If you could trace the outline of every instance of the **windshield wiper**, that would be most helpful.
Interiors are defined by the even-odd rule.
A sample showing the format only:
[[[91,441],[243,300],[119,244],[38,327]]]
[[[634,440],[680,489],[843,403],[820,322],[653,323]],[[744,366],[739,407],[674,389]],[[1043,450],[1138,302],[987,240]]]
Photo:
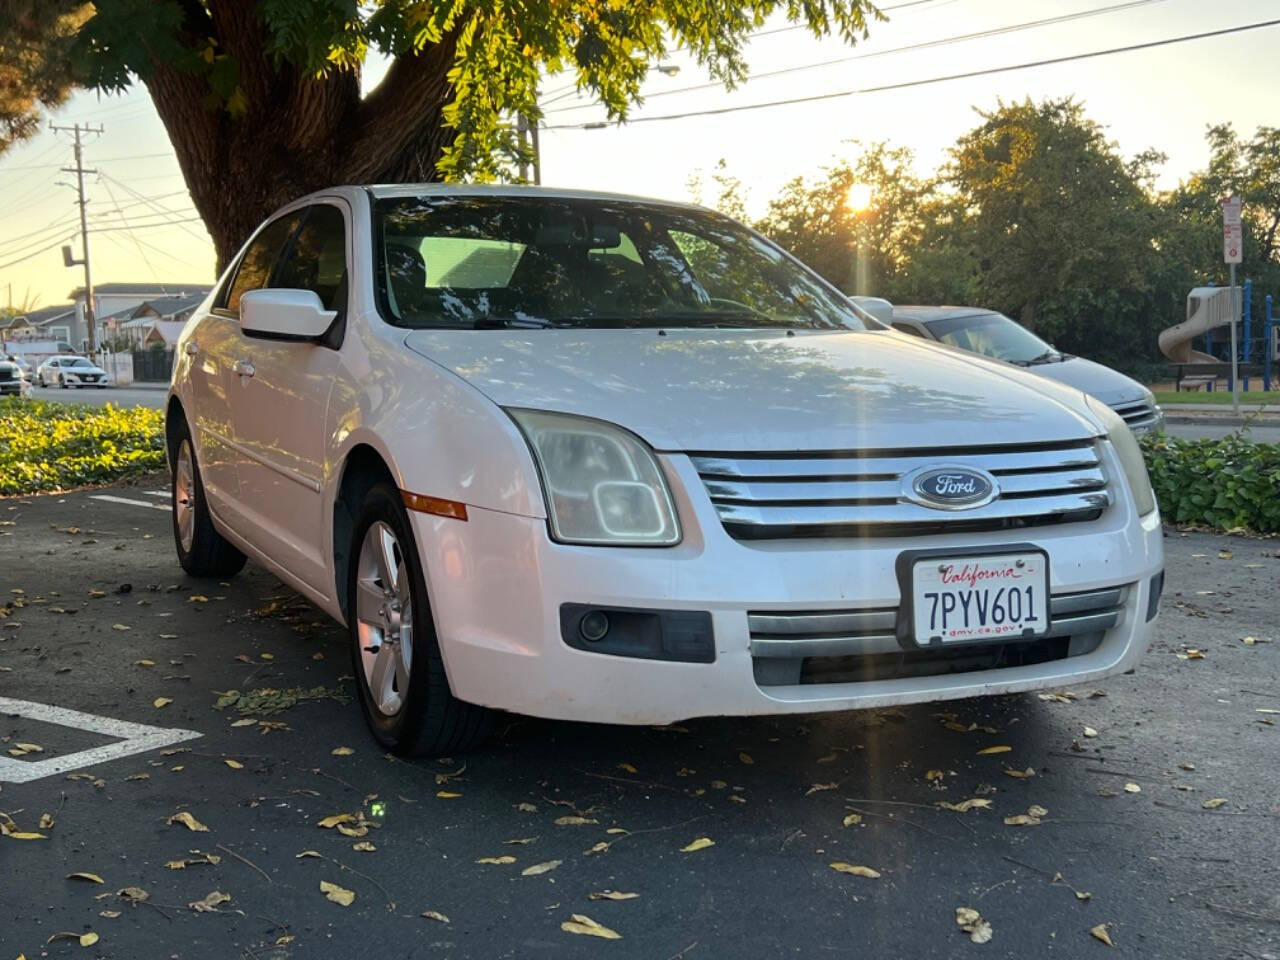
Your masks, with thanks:
[[[1051,348],[1030,359],[1016,362],[1020,365],[1031,366],[1054,362],[1058,361],[1062,359],[1062,355],[1055,350]]]

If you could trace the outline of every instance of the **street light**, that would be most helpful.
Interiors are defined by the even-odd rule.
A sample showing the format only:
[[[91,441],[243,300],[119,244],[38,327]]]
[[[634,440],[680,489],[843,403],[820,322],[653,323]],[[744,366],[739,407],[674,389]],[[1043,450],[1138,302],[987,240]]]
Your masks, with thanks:
[[[852,294],[864,296],[868,294],[868,266],[865,248],[857,222],[871,206],[873,197],[873,189],[870,184],[856,180],[849,186],[846,196],[846,207],[854,217],[852,261]]]

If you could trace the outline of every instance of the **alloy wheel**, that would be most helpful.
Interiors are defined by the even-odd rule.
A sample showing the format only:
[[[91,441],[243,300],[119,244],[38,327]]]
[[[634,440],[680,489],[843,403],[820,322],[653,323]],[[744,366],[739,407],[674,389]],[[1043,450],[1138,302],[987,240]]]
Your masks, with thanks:
[[[408,693],[413,648],[410,574],[405,563],[404,553],[392,528],[384,522],[378,521],[370,526],[362,542],[357,562],[355,614],[361,663],[372,702],[383,715],[393,716],[399,712]]]
[[[195,507],[194,466],[190,441],[183,438],[176,458],[174,484],[174,508],[180,544],[185,554],[191,551],[194,537]]]

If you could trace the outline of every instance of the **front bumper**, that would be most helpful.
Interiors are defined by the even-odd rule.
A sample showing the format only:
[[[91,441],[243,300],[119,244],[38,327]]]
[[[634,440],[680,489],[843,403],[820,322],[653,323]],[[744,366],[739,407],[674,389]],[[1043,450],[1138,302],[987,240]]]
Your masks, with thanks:
[[[1154,578],[1164,567],[1159,513],[1139,519],[1126,495],[1095,521],[1009,531],[888,539],[826,539],[741,542],[726,534],[687,457],[663,457],[686,534],[680,546],[662,549],[578,547],[551,542],[545,521],[471,507],[466,522],[415,513],[411,516],[427,576],[442,655],[454,694],[465,701],[540,717],[625,724],[660,724],[696,716],[823,712],[1018,692],[1090,681],[1134,668],[1148,647],[1154,624],[1148,616]],[[1045,549],[1050,556],[1051,592],[1056,595],[1124,587],[1116,618],[1090,652],[1048,662],[919,677],[761,685],[753,658],[748,613],[872,610],[897,606],[900,597],[894,564],[901,551],[962,546],[995,547],[1027,541]],[[715,662],[691,663],[612,656],[568,646],[561,636],[561,608],[566,602],[625,608],[709,612],[714,632]]]

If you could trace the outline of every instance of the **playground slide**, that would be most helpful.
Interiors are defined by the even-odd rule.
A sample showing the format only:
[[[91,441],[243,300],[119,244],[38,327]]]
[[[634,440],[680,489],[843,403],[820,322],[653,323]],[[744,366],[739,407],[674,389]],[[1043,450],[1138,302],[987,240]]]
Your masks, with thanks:
[[[1229,323],[1232,315],[1231,287],[1200,287],[1193,289],[1187,296],[1187,319],[1164,330],[1158,336],[1159,348],[1166,358],[1174,363],[1217,363],[1218,358],[1192,348],[1194,338],[1202,336],[1211,329]]]

